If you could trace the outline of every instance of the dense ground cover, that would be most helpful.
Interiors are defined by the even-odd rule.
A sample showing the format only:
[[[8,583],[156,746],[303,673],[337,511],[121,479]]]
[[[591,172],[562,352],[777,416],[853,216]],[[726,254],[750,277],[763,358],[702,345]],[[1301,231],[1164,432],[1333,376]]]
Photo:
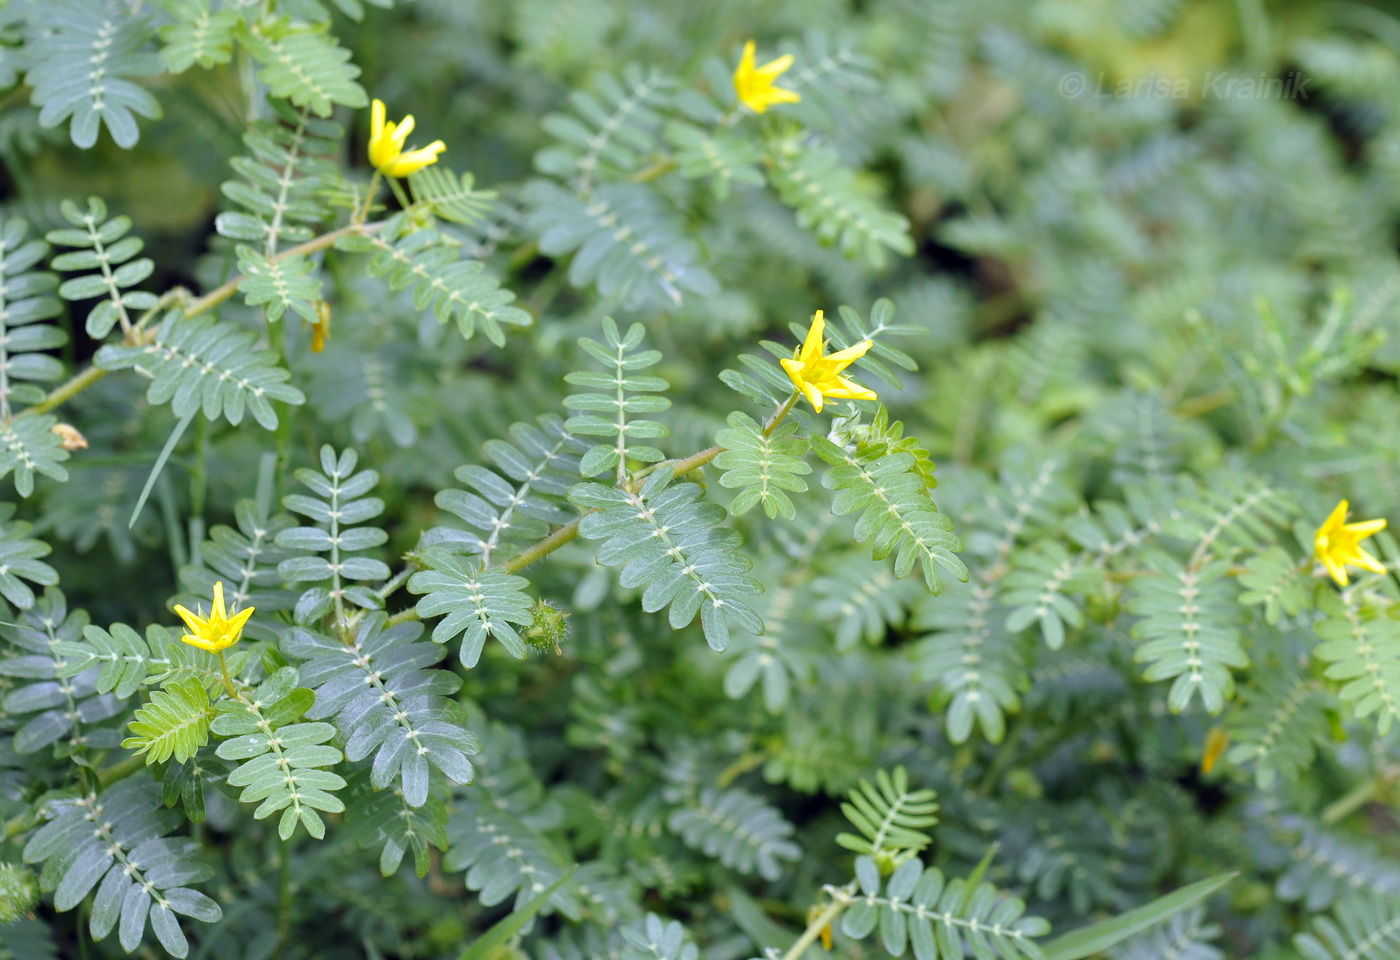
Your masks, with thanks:
[[[1386,958],[1400,956],[1400,867],[1394,839],[1400,707],[1400,550],[1384,525],[1400,501],[1396,227],[1400,214],[1400,22],[1381,5],[1159,0],[806,0],[685,4],[638,0],[14,0],[0,9],[0,462],[7,504],[0,511],[0,960],[77,956],[694,960],[839,957]]]

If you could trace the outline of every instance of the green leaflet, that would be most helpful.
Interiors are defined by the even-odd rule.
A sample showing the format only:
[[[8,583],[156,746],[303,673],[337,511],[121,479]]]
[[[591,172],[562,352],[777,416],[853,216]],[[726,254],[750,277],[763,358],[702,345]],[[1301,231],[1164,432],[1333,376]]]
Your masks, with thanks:
[[[342,813],[346,805],[333,793],[347,785],[343,777],[324,769],[343,760],[342,751],[326,744],[337,734],[332,724],[295,722],[316,701],[312,690],[296,687],[298,675],[294,668],[282,668],[253,690],[236,699],[220,700],[211,730],[225,739],[216,750],[220,758],[243,762],[228,776],[229,785],[243,788],[239,798],[243,803],[259,803],[252,816],[260,820],[280,811],[277,834],[285,842],[300,823],[316,840],[325,837],[325,824],[318,812]]]
[[[434,551],[423,557],[429,569],[413,575],[409,582],[409,590],[425,595],[416,606],[419,615],[425,618],[448,613],[434,628],[433,640],[441,644],[461,634],[460,660],[468,668],[476,666],[488,636],[500,641],[512,656],[522,660],[526,654],[525,642],[511,624],[523,625],[531,622],[529,611],[532,601],[523,588],[529,583],[524,578],[483,569],[473,561]]]
[[[355,761],[374,755],[370,779],[373,789],[383,789],[396,780],[406,806],[417,809],[429,803],[434,769],[456,784],[471,783],[475,773],[468,757],[479,751],[476,739],[467,729],[461,706],[449,698],[461,685],[461,679],[450,671],[431,669],[446,653],[441,645],[419,642],[423,625],[412,622],[387,626],[383,613],[371,613],[362,620],[348,642],[303,628],[293,630],[284,642],[286,654],[300,662],[300,681],[315,689],[317,701],[308,715],[313,719],[332,718],[345,741],[347,759]]]
[[[301,391],[287,382],[291,375],[278,365],[275,353],[255,348],[256,337],[234,324],[216,321],[210,316],[185,317],[179,309],[168,311],[152,343],[135,346],[108,344],[99,351],[95,362],[106,370],[138,368],[153,379],[146,395],[151,404],[170,404],[177,417],[187,417],[201,411],[209,419],[221,417],[236,425],[242,422],[245,411],[269,431],[279,422],[272,400],[298,405],[306,400]]]
[[[536,154],[536,168],[552,175],[571,178],[572,188],[583,198],[590,196],[596,180],[604,175],[631,172],[640,166],[657,140],[661,120],[657,111],[669,106],[677,81],[658,70],[629,65],[620,78],[607,74],[598,77],[596,91],[575,91],[570,98],[575,114],[548,114],[542,120],[542,128],[558,142]]]
[[[513,304],[516,294],[501,287],[500,282],[480,260],[462,258],[461,251],[438,231],[430,228],[414,229],[408,220],[394,219],[378,234],[343,239],[339,245],[345,249],[372,253],[368,268],[373,276],[386,276],[392,291],[413,287],[415,308],[421,311],[430,307],[440,323],[455,322],[463,338],[471,339],[479,327],[491,342],[499,347],[505,344],[505,326],[528,326],[533,322],[529,313]]]
[[[415,172],[408,177],[415,201],[429,206],[437,217],[459,224],[473,224],[482,221],[492,209],[498,194],[492,190],[478,190],[474,188],[475,178],[471,172],[463,172],[460,177],[440,162]]]
[[[1246,564],[1246,570],[1239,576],[1239,583],[1248,589],[1239,598],[1243,605],[1263,605],[1267,624],[1276,624],[1282,615],[1294,616],[1312,606],[1312,584],[1306,576],[1305,568],[1282,548],[1276,546],[1254,556]]]
[[[321,286],[319,278],[312,276],[314,265],[304,256],[285,256],[274,262],[245,246],[239,246],[239,266],[245,277],[238,286],[249,306],[262,306],[266,318],[270,323],[282,320],[289,310],[311,323],[318,322],[317,304],[321,302]]]
[[[860,190],[855,173],[843,164],[835,152],[819,147],[805,149],[790,141],[774,145],[765,156],[774,184],[784,201],[796,209],[800,224],[813,230],[824,244],[837,246],[846,257],[863,256],[871,266],[878,269],[887,263],[887,249],[906,256],[914,252],[908,220],[903,216],[881,208]]]
[[[522,194],[529,208],[526,225],[538,237],[541,250],[555,257],[573,253],[568,279],[576,287],[595,286],[602,297],[619,299],[627,308],[679,306],[687,293],[703,298],[718,293],[718,282],[700,263],[697,246],[683,235],[676,213],[661,204],[652,192],[637,184],[610,184],[599,186],[587,201],[549,182],[537,180],[528,184]]]
[[[35,26],[46,28],[32,44],[26,82],[33,89],[32,102],[40,108],[39,123],[51,128],[67,120],[73,145],[86,149],[95,145],[103,125],[119,147],[131,148],[140,138],[136,115],[155,120],[161,113],[160,105],[150,93],[127,78],[157,74],[162,64],[157,56],[143,49],[153,33],[152,17],[118,15],[102,0],[55,0],[38,8]]]
[[[250,302],[315,300],[319,283],[304,275],[311,266],[304,257],[270,266],[266,260],[276,254],[282,242],[298,243],[312,238],[314,226],[327,220],[327,210],[318,195],[338,173],[333,157],[345,132],[339,124],[311,116],[308,110],[294,110],[284,100],[269,100],[272,116],[252,124],[242,138],[248,154],[229,161],[240,178],[222,183],[222,193],[245,211],[220,212],[214,225],[220,234],[235,240],[261,243],[261,252],[240,246],[236,249],[245,274],[252,265],[259,275],[249,277],[243,289]],[[302,289],[298,298],[266,286],[284,274],[291,276]],[[215,18],[232,13],[224,10]]]
[[[20,404],[30,405],[43,399],[44,392],[37,384],[57,380],[62,374],[62,365],[46,352],[67,343],[67,334],[48,321],[60,314],[60,303],[50,292],[58,284],[54,274],[31,269],[49,253],[47,243],[28,239],[28,226],[21,218],[9,217],[0,222],[0,318],[0,397],[0,477],[13,472],[16,491],[26,498],[33,492],[36,472],[64,482],[69,475],[61,464],[70,457],[53,430],[57,418],[45,415],[10,419]]]
[[[445,851],[449,845],[445,827],[448,817],[447,807],[439,798],[430,796],[422,806],[413,807],[401,791],[374,789],[367,776],[353,779],[344,797],[347,803],[347,823],[355,828],[359,847],[381,846],[379,868],[382,876],[389,877],[398,871],[407,852],[412,851],[416,876],[425,876],[430,866],[430,846]]]
[[[211,879],[214,870],[196,857],[197,846],[187,838],[160,839],[177,827],[179,817],[161,805],[157,786],[143,776],[132,776],[99,793],[54,800],[49,809],[52,819],[29,837],[23,851],[26,863],[48,862],[55,865],[54,907],[61,911],[73,909],[95,890],[88,929],[94,940],[103,940],[116,929],[121,947],[130,953],[140,945],[148,923],[163,948],[179,959],[188,955],[188,942],[175,917],[181,915],[216,924],[224,915],[216,901],[184,884]],[[101,808],[101,817],[89,817]]]
[[[636,494],[590,481],[576,485],[569,496],[575,504],[589,511],[579,524],[581,536],[605,541],[598,551],[598,562],[610,566],[623,565],[619,580],[625,587],[644,587],[641,604],[649,613],[669,606],[669,622],[674,629],[686,626],[700,613],[705,638],[715,650],[723,651],[729,644],[729,620],[733,620],[743,629],[755,634],[762,633],[762,621],[741,598],[761,593],[762,585],[747,575],[752,563],[738,551],[739,537],[732,531],[716,526],[726,513],[719,505],[697,502],[701,489],[693,483],[673,483],[670,469],[662,469],[652,474]]]
[[[15,727],[11,744],[15,754],[30,754],[60,742],[68,749],[116,747],[119,739],[115,732],[99,725],[117,709],[112,698],[103,698],[97,691],[99,671],[91,667],[75,672],[64,651],[81,636],[89,620],[85,611],[70,611],[63,592],[51,586],[21,616],[17,624],[0,626],[0,634],[12,649],[0,663],[0,677],[11,678],[1,706]]]
[[[1400,620],[1388,609],[1378,609],[1367,604],[1355,592],[1339,595],[1329,591],[1319,593],[1319,606],[1325,617],[1313,627],[1322,641],[1314,651],[1318,659],[1328,664],[1325,675],[1329,679],[1341,681],[1340,699],[1351,706],[1358,719],[1374,716],[1378,732],[1384,735],[1400,715]]]
[[[273,96],[286,98],[322,117],[330,117],[335,103],[358,109],[368,105],[368,97],[356,79],[361,69],[349,63],[350,52],[338,46],[333,38],[314,30],[292,30],[275,39],[241,24],[235,32],[239,42],[263,67],[258,76],[268,87]]]
[[[123,740],[122,746],[139,754],[145,753],[147,765],[172,759],[181,764],[194,756],[197,751],[208,742],[211,714],[209,697],[202,682],[192,679],[171,681],[161,690],[153,691],[147,704],[137,710],[129,728],[136,735]]]
[[[1311,766],[1317,749],[1329,736],[1328,701],[1315,679],[1301,675],[1294,665],[1285,663],[1284,668],[1260,665],[1241,692],[1242,704],[1230,716],[1226,725],[1231,744],[1225,759],[1233,764],[1255,763],[1255,783],[1263,790],[1270,789],[1278,776],[1293,783]]]
[[[346,585],[346,581],[386,580],[391,572],[382,560],[354,554],[383,545],[388,536],[381,528],[357,525],[381,515],[384,501],[368,495],[380,478],[375,470],[356,471],[359,455],[351,448],[338,453],[328,444],[320,449],[320,471],[304,468],[296,471],[297,480],[311,491],[311,495],[293,494],[282,498],[284,507],[313,521],[316,526],[297,526],[279,530],[273,542],[280,548],[305,554],[282,559],[277,566],[277,575],[287,582],[325,584],[306,588],[296,603],[294,614],[298,622],[306,623],[333,609],[343,619],[342,599],[364,609],[378,609],[383,603],[372,589],[362,584]]]
[[[730,428],[716,433],[716,443],[726,449],[715,460],[716,466],[725,471],[719,481],[723,487],[740,489],[730,508],[738,516],[761,504],[767,517],[774,518],[780,515],[789,520],[795,517],[796,509],[785,491],[804,492],[809,488],[801,476],[811,473],[811,468],[802,458],[810,444],[803,438],[794,436],[798,428],[796,423],[784,423],[766,437],[757,422],[737,410],[726,418]]]
[[[124,333],[140,312],[155,307],[159,299],[153,294],[142,291],[122,292],[148,278],[154,270],[154,262],[150,258],[131,259],[144,247],[141,238],[127,236],[133,222],[126,216],[107,218],[107,206],[100,197],[91,196],[85,211],[69,200],[60,205],[61,214],[73,228],[49,231],[47,238],[50,243],[79,249],[53,257],[53,269],[65,271],[99,270],[66,280],[59,288],[59,295],[67,300],[77,301],[106,296],[88,315],[85,327],[89,337],[102,340],[120,320]]]
[[[947,880],[938,868],[927,868],[917,859],[906,860],[884,883],[873,857],[857,857],[855,871],[861,894],[842,915],[841,928],[850,937],[865,938],[878,927],[882,944],[891,955],[898,956],[910,948],[916,960],[956,958],[969,949],[976,955],[1012,960],[1039,960],[1043,955],[1035,939],[1049,932],[1049,923],[1037,916],[1025,916],[1025,903],[1013,897],[998,897],[991,885],[960,879]]]
[[[573,371],[565,375],[565,382],[603,392],[572,394],[565,398],[564,405],[577,413],[565,423],[566,429],[576,434],[611,438],[608,442],[597,444],[584,453],[579,466],[579,473],[587,478],[615,468],[619,479],[623,477],[628,459],[652,463],[663,459],[663,453],[655,447],[633,443],[632,439],[652,439],[667,436],[670,431],[660,422],[630,416],[636,413],[655,413],[670,409],[671,401],[663,396],[653,396],[669,387],[664,379],[637,373],[656,364],[663,355],[657,350],[637,350],[644,336],[642,324],[632,324],[624,338],[610,316],[603,319],[604,344],[586,337],[579,340],[580,347],[597,361],[611,368],[608,375],[587,371]]]
[[[736,789],[722,791],[708,789],[669,816],[667,826],[689,846],[697,849],[744,874],[757,873],[766,880],[775,881],[783,875],[784,868],[779,861],[795,861],[801,857],[801,847],[790,839],[795,830],[778,810],[755,795]]]
[[[1214,560],[1196,569],[1158,551],[1145,557],[1149,572],[1134,583],[1130,609],[1140,617],[1132,632],[1144,641],[1135,654],[1136,661],[1149,663],[1143,677],[1150,681],[1173,679],[1167,702],[1173,712],[1181,712],[1198,696],[1208,712],[1218,713],[1235,688],[1230,668],[1243,668],[1250,662],[1240,642],[1238,606],[1225,579],[1226,563]]]
[[[873,559],[880,560],[896,551],[895,575],[901,578],[909,575],[918,565],[930,590],[940,593],[943,583],[937,568],[941,566],[959,580],[966,581],[969,574],[966,566],[955,554],[963,545],[952,533],[952,521],[938,511],[928,493],[925,477],[918,471],[919,458],[913,453],[901,451],[884,455],[878,448],[867,453],[851,452],[824,437],[812,437],[812,449],[831,466],[823,473],[822,485],[839,493],[831,507],[837,515],[860,513],[855,529],[856,542],[871,542]]]
[[[178,18],[176,22],[162,26],[159,33],[166,44],[160,52],[168,71],[178,75],[197,65],[205,69],[227,63],[232,59],[234,32],[243,19],[238,12],[231,10],[211,11],[208,0],[180,0],[167,4]]]
[[[921,829],[938,823],[936,793],[932,790],[910,790],[906,768],[896,767],[891,775],[883,769],[877,771],[875,786],[864,780],[850,793],[850,801],[842,804],[841,810],[861,834],[840,833],[835,839],[838,844],[861,855],[873,857],[886,874],[918,854],[932,842],[932,837]]]
[[[510,441],[494,438],[483,443],[482,452],[496,464],[494,470],[473,463],[457,468],[453,476],[471,490],[451,488],[440,490],[434,497],[435,505],[462,520],[470,529],[465,531],[449,526],[434,527],[423,534],[422,546],[478,556],[486,566],[507,551],[517,551],[548,535],[551,524],[566,525],[576,513],[567,506],[567,491],[580,474],[580,451],[585,445],[558,417],[541,416],[537,424],[517,423],[510,428]]]

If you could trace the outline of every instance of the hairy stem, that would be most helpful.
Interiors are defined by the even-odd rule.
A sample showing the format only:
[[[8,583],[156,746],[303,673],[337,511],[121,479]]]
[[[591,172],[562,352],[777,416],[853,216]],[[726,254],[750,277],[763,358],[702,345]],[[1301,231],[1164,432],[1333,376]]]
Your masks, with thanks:
[[[239,694],[233,683],[232,679],[229,673],[224,653],[221,649],[217,653],[220,669],[221,679],[230,697],[234,699],[239,699]]]
[[[835,921],[838,916],[851,904],[855,886],[851,884],[841,888],[827,888],[833,898],[831,903],[811,921],[805,931],[784,955],[782,960],[798,960],[811,945],[820,937],[823,930]]]
[[[541,559],[576,538],[583,514],[556,530],[542,540],[523,550],[497,568],[506,573],[515,573]],[[682,459],[663,461],[634,475],[630,484],[622,484],[626,490],[636,485],[637,481],[663,467],[671,467],[674,475],[678,476],[707,464],[724,451],[724,447],[716,445]],[[790,411],[799,396],[795,390],[793,395],[777,409],[764,428],[763,435],[769,437]]]
[[[107,371],[95,366],[90,366],[50,392],[43,400],[17,414],[16,418],[32,414],[41,414],[53,409],[85,390],[106,375]],[[344,237],[378,230],[379,224],[352,223],[283,251],[271,259],[273,263],[292,256],[305,255],[327,249]],[[245,276],[240,274],[207,294],[189,301],[184,310],[185,317],[193,317],[212,309],[234,295]],[[148,344],[155,341],[156,329],[139,330],[139,323],[137,329],[133,329],[136,344]],[[162,297],[162,301],[178,296],[177,291],[171,291]]]

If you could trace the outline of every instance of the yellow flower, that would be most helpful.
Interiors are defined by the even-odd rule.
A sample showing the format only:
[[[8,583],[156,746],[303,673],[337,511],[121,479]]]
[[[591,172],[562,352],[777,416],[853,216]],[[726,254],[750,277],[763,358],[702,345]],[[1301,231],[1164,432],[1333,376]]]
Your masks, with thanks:
[[[791,67],[794,58],[790,55],[784,55],[760,67],[755,66],[755,43],[751,40],[745,43],[740,62],[734,73],[733,80],[739,101],[757,113],[764,113],[769,106],[800,101],[800,95],[791,90],[775,86],[774,81]]]
[[[849,364],[866,353],[872,345],[871,340],[865,340],[846,349],[824,356],[825,343],[823,339],[824,323],[823,311],[817,310],[805,341],[793,359],[783,358],[780,362],[795,386],[810,401],[817,412],[821,412],[826,398],[876,400],[877,396],[875,392],[839,375]]]
[[[398,124],[385,120],[385,104],[376,98],[372,104],[371,133],[368,148],[369,159],[374,167],[381,173],[387,176],[401,178],[436,162],[438,154],[445,150],[445,145],[441,140],[435,141],[426,147],[405,152],[404,143],[416,124],[411,114]]]
[[[1345,565],[1354,565],[1376,573],[1383,573],[1387,570],[1383,565],[1359,546],[1360,541],[1387,528],[1387,522],[1384,518],[1347,524],[1348,501],[1343,498],[1315,534],[1315,555],[1339,585],[1345,587],[1349,582]]]
[[[210,652],[219,652],[237,642],[244,626],[254,610],[251,606],[230,616],[226,610],[222,582],[215,583],[212,611],[207,618],[194,614],[181,605],[175,605],[174,610],[184,621],[190,632],[182,637],[182,641]]]

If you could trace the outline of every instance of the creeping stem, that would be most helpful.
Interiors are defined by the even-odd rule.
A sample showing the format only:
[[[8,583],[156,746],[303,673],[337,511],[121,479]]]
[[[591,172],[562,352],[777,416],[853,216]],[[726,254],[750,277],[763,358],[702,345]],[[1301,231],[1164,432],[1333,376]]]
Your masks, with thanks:
[[[840,888],[826,887],[827,891],[833,898],[831,903],[809,923],[808,927],[794,944],[784,955],[782,960],[799,960],[807,949],[820,937],[822,931],[836,920],[839,915],[853,902],[854,883]]]
[[[502,572],[515,573],[576,538],[582,515],[500,565]],[[678,476],[707,464],[725,450],[721,445],[715,445],[679,460],[668,460],[658,463],[635,474],[628,488],[635,487],[637,481],[663,467],[671,467],[674,475]],[[770,436],[791,410],[799,394],[795,391],[775,412],[763,429],[764,437]]]
[[[44,399],[16,415],[16,418],[32,414],[42,414],[66,402],[101,379],[108,371],[95,366],[90,366],[47,394]],[[379,223],[372,224],[352,223],[285,250],[273,257],[272,263],[294,256],[306,255],[328,249],[343,237],[372,232],[380,227]],[[185,317],[193,317],[212,309],[234,295],[245,276],[239,275],[208,293],[189,301],[183,310]],[[139,322],[132,330],[135,342],[145,344],[153,342],[156,335],[156,328],[142,329]],[[161,298],[162,305],[177,298],[176,291],[171,291]]]

